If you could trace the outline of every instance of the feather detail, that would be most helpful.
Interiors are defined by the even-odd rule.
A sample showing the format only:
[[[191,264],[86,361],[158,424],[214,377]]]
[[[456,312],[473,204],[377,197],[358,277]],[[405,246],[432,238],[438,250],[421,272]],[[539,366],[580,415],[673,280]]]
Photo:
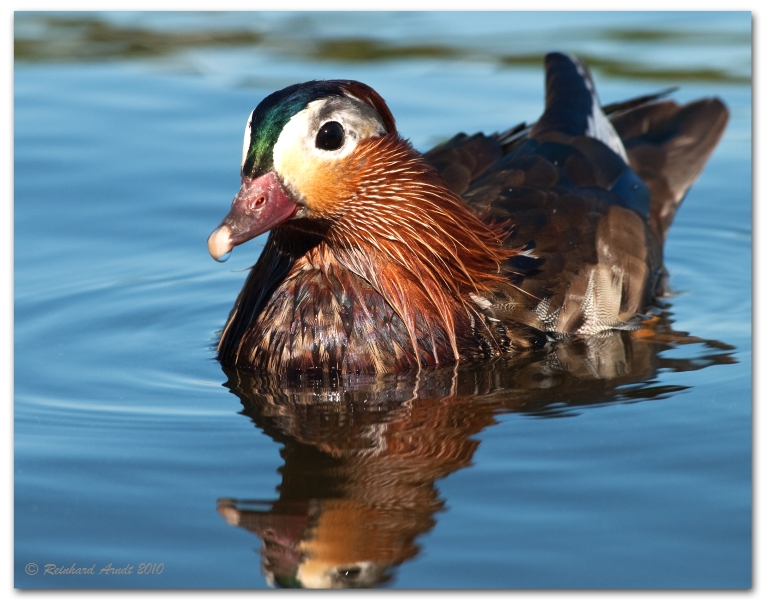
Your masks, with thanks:
[[[470,296],[487,292],[507,280],[506,262],[519,251],[503,244],[509,230],[502,225],[488,225],[475,215],[460,197],[449,191],[436,170],[396,133],[364,141],[344,166],[346,173],[356,173],[335,190],[345,193],[322,218],[323,228],[314,238],[309,234],[316,222],[290,221],[274,229],[230,316],[218,348],[222,362],[273,371],[323,369],[345,372],[370,371],[380,372],[450,363],[459,358],[466,339],[476,336],[477,325],[487,345],[499,348],[501,343],[492,329],[482,325],[484,320]],[[348,304],[353,305],[352,325],[343,324]]]
[[[413,346],[417,346],[419,320],[424,322],[425,330],[445,332],[451,347],[450,361],[459,356],[458,328],[465,315],[475,310],[469,295],[490,290],[507,279],[502,265],[518,251],[503,246],[508,229],[486,224],[470,211],[463,200],[448,189],[436,171],[406,142],[397,136],[390,135],[370,141],[360,148],[352,168],[361,174],[355,184],[362,192],[347,205],[344,217],[328,230],[328,238],[339,262],[369,282],[386,300],[406,324]],[[439,352],[434,351],[434,360],[440,363]]]

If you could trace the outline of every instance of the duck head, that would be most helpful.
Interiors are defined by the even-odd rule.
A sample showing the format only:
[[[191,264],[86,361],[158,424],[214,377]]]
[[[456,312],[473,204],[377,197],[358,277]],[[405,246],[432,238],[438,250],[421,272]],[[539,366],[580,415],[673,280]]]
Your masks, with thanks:
[[[245,129],[241,166],[241,186],[232,203],[231,210],[208,240],[209,253],[217,260],[226,260],[232,248],[287,222],[295,228],[312,230],[330,225],[344,215],[358,193],[355,176],[364,165],[370,142],[396,132],[394,119],[382,98],[368,86],[353,80],[312,81],[294,85],[267,96],[250,115]]]

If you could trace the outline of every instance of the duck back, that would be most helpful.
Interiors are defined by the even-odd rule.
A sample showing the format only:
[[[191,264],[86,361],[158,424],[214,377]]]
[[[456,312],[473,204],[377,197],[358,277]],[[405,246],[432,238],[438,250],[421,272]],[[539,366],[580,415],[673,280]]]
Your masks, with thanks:
[[[481,298],[485,314],[494,323],[526,325],[557,337],[570,334],[593,334],[612,329],[636,328],[639,317],[663,290],[662,244],[678,207],[723,134],[729,113],[718,99],[704,99],[682,106],[657,94],[602,108],[586,66],[573,56],[553,52],[546,57],[546,110],[538,122],[531,126],[523,124],[493,136],[461,134],[425,155],[442,173],[446,181],[487,222],[509,222],[511,231],[506,244],[522,249],[509,263],[509,283],[492,296]]]

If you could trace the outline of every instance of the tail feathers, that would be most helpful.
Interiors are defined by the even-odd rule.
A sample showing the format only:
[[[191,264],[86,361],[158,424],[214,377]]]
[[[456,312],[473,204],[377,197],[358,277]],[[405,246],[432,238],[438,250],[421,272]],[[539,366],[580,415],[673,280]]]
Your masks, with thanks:
[[[672,101],[664,101],[639,107],[617,115],[612,118],[614,128],[623,140],[631,167],[646,184],[650,192],[650,220],[663,240],[682,201],[689,188],[698,177],[721,137],[727,123],[729,112],[721,101],[715,98],[701,100],[681,106]]]
[[[678,86],[667,88],[662,91],[637,97],[626,101],[612,103],[601,107],[603,111],[613,122],[615,116],[625,112],[660,100],[679,90]]]
[[[545,57],[546,77],[546,108],[544,114],[531,130],[530,137],[537,138],[546,133],[553,131],[573,136],[585,136],[597,139],[606,145],[627,163],[628,159],[625,149],[619,136],[602,110],[590,75],[584,63],[572,55],[559,53],[550,53]]]

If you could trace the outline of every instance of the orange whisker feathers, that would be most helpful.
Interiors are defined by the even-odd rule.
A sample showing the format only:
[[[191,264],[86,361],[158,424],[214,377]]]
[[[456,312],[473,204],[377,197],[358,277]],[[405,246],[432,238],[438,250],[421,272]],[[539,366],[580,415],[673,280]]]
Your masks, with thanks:
[[[404,322],[416,351],[436,331],[442,331],[455,359],[459,357],[457,335],[459,321],[467,322],[475,311],[468,295],[488,292],[507,279],[501,266],[519,251],[502,245],[507,235],[502,225],[487,225],[468,209],[464,201],[446,188],[437,172],[426,164],[411,146],[396,135],[367,141],[357,154],[349,172],[359,174],[354,187],[364,192],[345,201],[343,215],[328,231],[329,247],[339,262],[372,284]],[[441,362],[436,344],[431,341],[434,362]]]

